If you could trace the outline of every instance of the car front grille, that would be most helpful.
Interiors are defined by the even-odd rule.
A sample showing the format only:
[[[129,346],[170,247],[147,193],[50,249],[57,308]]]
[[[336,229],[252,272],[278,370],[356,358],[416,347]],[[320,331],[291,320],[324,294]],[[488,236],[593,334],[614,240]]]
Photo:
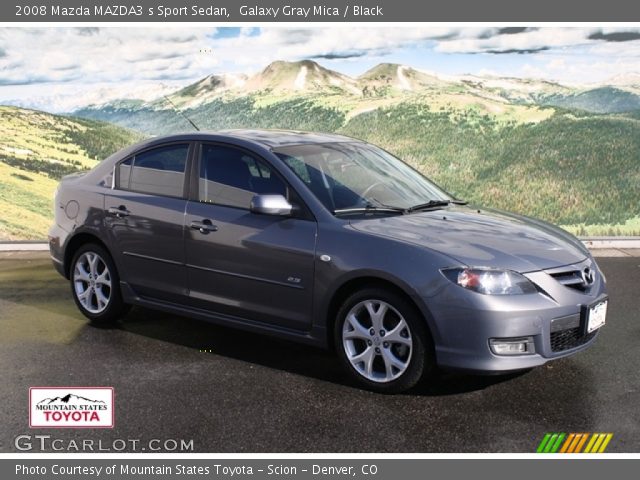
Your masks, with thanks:
[[[587,289],[587,285],[581,276],[581,271],[567,271],[565,272],[561,272],[549,274],[560,283],[565,286],[571,288],[581,291],[585,291]]]
[[[557,281],[564,286],[585,293],[589,291],[594,283],[596,278],[596,268],[589,260],[580,264],[570,265],[565,267],[561,267],[548,270],[545,271]]]
[[[597,330],[585,335],[581,326],[559,331],[551,332],[550,338],[551,344],[551,350],[554,352],[559,352],[578,347],[587,343],[595,337]]]

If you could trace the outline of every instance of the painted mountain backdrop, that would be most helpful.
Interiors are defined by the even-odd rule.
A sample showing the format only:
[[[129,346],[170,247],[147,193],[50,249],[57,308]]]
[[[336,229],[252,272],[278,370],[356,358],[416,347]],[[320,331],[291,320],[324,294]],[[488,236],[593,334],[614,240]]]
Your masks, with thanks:
[[[63,117],[8,107],[0,109],[0,193],[0,202],[10,202],[16,216],[0,218],[0,238],[44,238],[55,180],[66,172],[88,167],[114,150],[144,135],[156,135],[191,130],[192,126],[171,107],[173,103],[202,129],[253,127],[339,132],[378,144],[411,164],[448,190],[471,202],[544,218],[581,235],[640,235],[640,75],[632,74],[615,77],[602,84],[578,87],[541,80],[484,76],[446,76],[394,64],[380,64],[354,79],[307,60],[298,62],[274,62],[255,75],[232,74],[210,75],[165,97],[150,101],[128,98],[97,105],[89,105]],[[44,196],[36,198],[32,188],[36,183]],[[37,213],[39,221],[35,223],[26,220]]]

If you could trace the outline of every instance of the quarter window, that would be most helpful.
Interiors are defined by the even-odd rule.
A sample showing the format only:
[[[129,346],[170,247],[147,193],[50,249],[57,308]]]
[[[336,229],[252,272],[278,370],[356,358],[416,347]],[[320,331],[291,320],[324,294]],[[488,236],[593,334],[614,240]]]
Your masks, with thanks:
[[[199,192],[199,202],[214,203],[239,208],[248,209],[253,196],[259,194],[278,194],[286,196],[287,190],[285,184],[272,170],[268,165],[249,154],[232,147],[213,145],[203,145],[200,167]]]
[[[119,188],[136,192],[178,197],[183,196],[186,163],[188,148],[188,144],[181,144],[162,147],[143,152],[125,160],[119,165],[118,178]]]

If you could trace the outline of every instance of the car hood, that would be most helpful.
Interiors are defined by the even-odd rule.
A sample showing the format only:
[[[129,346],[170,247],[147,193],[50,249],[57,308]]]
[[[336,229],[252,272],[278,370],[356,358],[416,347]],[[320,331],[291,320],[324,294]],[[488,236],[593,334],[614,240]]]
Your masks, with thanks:
[[[440,252],[468,266],[482,266],[514,270],[522,273],[561,266],[579,262],[585,259],[589,254],[579,240],[566,232],[543,221],[495,210],[479,210],[466,207],[449,207],[441,209],[396,216],[355,220],[350,223],[356,230],[379,236],[383,236],[418,245]]]

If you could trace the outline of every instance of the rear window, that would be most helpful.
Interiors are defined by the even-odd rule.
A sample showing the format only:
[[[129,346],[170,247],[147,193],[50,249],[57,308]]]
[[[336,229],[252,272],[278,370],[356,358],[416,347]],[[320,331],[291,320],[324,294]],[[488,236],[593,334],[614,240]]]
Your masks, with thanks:
[[[188,144],[177,144],[154,149],[143,152],[125,160],[118,166],[118,188],[141,193],[155,194],[165,196],[182,197],[184,192],[184,184]]]

